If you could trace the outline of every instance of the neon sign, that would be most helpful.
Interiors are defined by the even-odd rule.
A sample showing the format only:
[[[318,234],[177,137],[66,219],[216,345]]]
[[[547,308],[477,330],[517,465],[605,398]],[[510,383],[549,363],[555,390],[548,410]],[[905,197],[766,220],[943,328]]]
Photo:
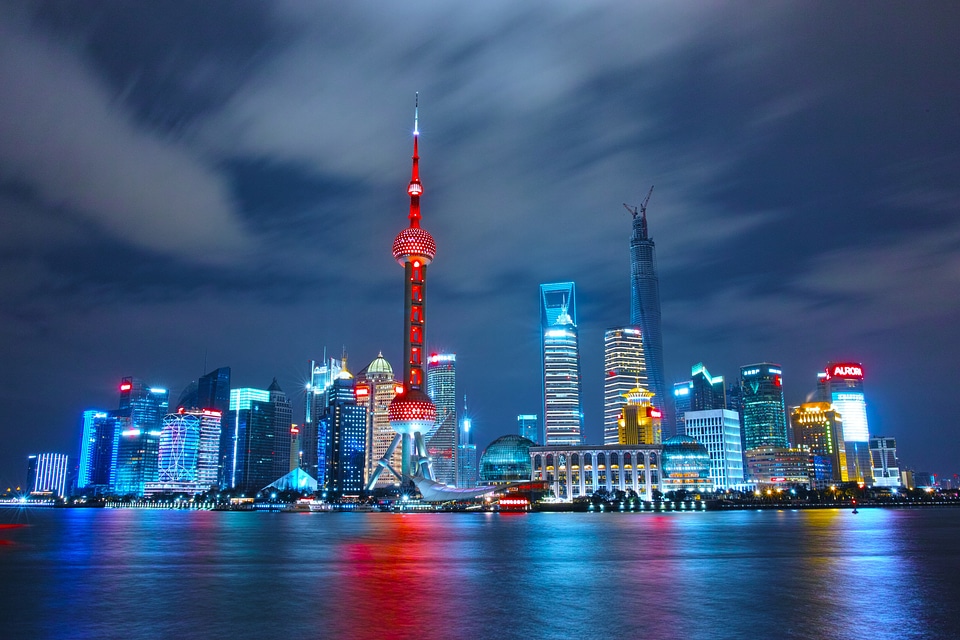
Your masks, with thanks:
[[[851,378],[858,379],[862,379],[863,377],[862,365],[855,363],[838,363],[830,366],[827,370],[827,377]]]
[[[122,392],[126,392],[131,390],[132,388],[132,384],[130,383],[125,382],[120,385],[120,391]]]

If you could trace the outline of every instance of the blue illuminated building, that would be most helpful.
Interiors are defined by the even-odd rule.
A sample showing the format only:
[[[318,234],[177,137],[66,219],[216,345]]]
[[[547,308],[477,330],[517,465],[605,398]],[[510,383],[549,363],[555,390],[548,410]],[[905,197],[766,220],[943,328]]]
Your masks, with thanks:
[[[542,338],[544,439],[547,445],[579,445],[582,441],[583,415],[581,401],[581,376],[578,331],[576,321],[575,285],[571,282],[540,284],[540,317]]]
[[[111,478],[111,492],[117,495],[143,496],[146,483],[157,481],[159,444],[162,417],[167,413],[169,392],[163,388],[146,386],[139,378],[127,377],[121,381],[119,410],[110,413],[117,418],[114,425],[113,458]]]
[[[740,377],[742,418],[745,452],[760,447],[771,447],[784,448],[788,447],[786,413],[782,385],[782,370],[779,364],[759,363],[741,367]]]
[[[82,430],[76,486],[78,494],[90,494],[94,495],[105,494],[109,491],[117,417],[110,412],[93,409],[82,412]]]
[[[318,458],[324,458],[325,469],[317,483],[326,493],[329,500],[349,496],[359,496],[364,486],[364,472],[366,429],[366,407],[357,401],[353,376],[349,374],[345,366],[329,390],[327,410],[318,422],[318,432],[325,434],[318,446],[324,447],[325,451],[318,452]]]
[[[647,388],[654,393],[653,405],[662,410],[664,424],[672,424],[671,410],[668,399],[664,371],[661,324],[661,313],[655,244],[648,234],[646,202],[638,208],[633,209],[633,231],[630,242],[631,270],[631,295],[630,324],[640,326],[642,333],[644,359],[647,377]]]
[[[236,489],[246,492],[255,492],[277,479],[274,475],[273,456],[273,411],[268,390],[249,388],[231,389],[229,408],[222,421],[222,431],[229,433],[226,454],[221,472],[221,487],[225,489]]]
[[[518,424],[518,434],[523,437],[537,443],[541,441],[539,424],[539,420],[537,414],[521,414],[517,416]]]

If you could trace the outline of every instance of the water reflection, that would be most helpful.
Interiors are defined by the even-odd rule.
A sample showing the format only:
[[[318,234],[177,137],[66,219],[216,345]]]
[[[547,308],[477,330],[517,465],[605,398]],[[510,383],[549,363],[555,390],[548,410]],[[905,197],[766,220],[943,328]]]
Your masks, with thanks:
[[[266,514],[116,510],[52,510],[36,516],[30,528],[4,533],[17,544],[0,547],[0,606],[21,615],[0,623],[0,637],[134,637],[199,638],[346,637],[350,638],[627,637],[740,638],[959,637],[960,629],[953,605],[959,595],[960,554],[954,544],[960,510],[861,510],[857,516],[845,510],[638,514]]]

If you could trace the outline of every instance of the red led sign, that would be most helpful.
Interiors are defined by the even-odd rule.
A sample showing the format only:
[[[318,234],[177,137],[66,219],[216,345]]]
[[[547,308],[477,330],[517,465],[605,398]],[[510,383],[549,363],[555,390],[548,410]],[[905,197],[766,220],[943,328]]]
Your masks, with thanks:
[[[845,379],[863,379],[863,374],[862,365],[858,363],[835,363],[828,366],[827,371],[827,378],[835,377]]]

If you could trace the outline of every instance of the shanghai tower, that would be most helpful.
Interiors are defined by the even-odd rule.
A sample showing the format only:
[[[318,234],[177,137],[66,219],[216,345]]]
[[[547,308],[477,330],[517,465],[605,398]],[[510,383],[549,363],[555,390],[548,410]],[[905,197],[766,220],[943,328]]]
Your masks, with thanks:
[[[651,403],[663,412],[662,424],[672,424],[667,413],[672,413],[666,392],[662,343],[660,298],[654,241],[649,237],[646,215],[646,207],[653,190],[652,186],[648,195],[639,207],[628,208],[633,216],[633,232],[630,242],[631,264],[631,307],[630,324],[641,327],[643,352],[646,368],[649,390],[655,394]]]

